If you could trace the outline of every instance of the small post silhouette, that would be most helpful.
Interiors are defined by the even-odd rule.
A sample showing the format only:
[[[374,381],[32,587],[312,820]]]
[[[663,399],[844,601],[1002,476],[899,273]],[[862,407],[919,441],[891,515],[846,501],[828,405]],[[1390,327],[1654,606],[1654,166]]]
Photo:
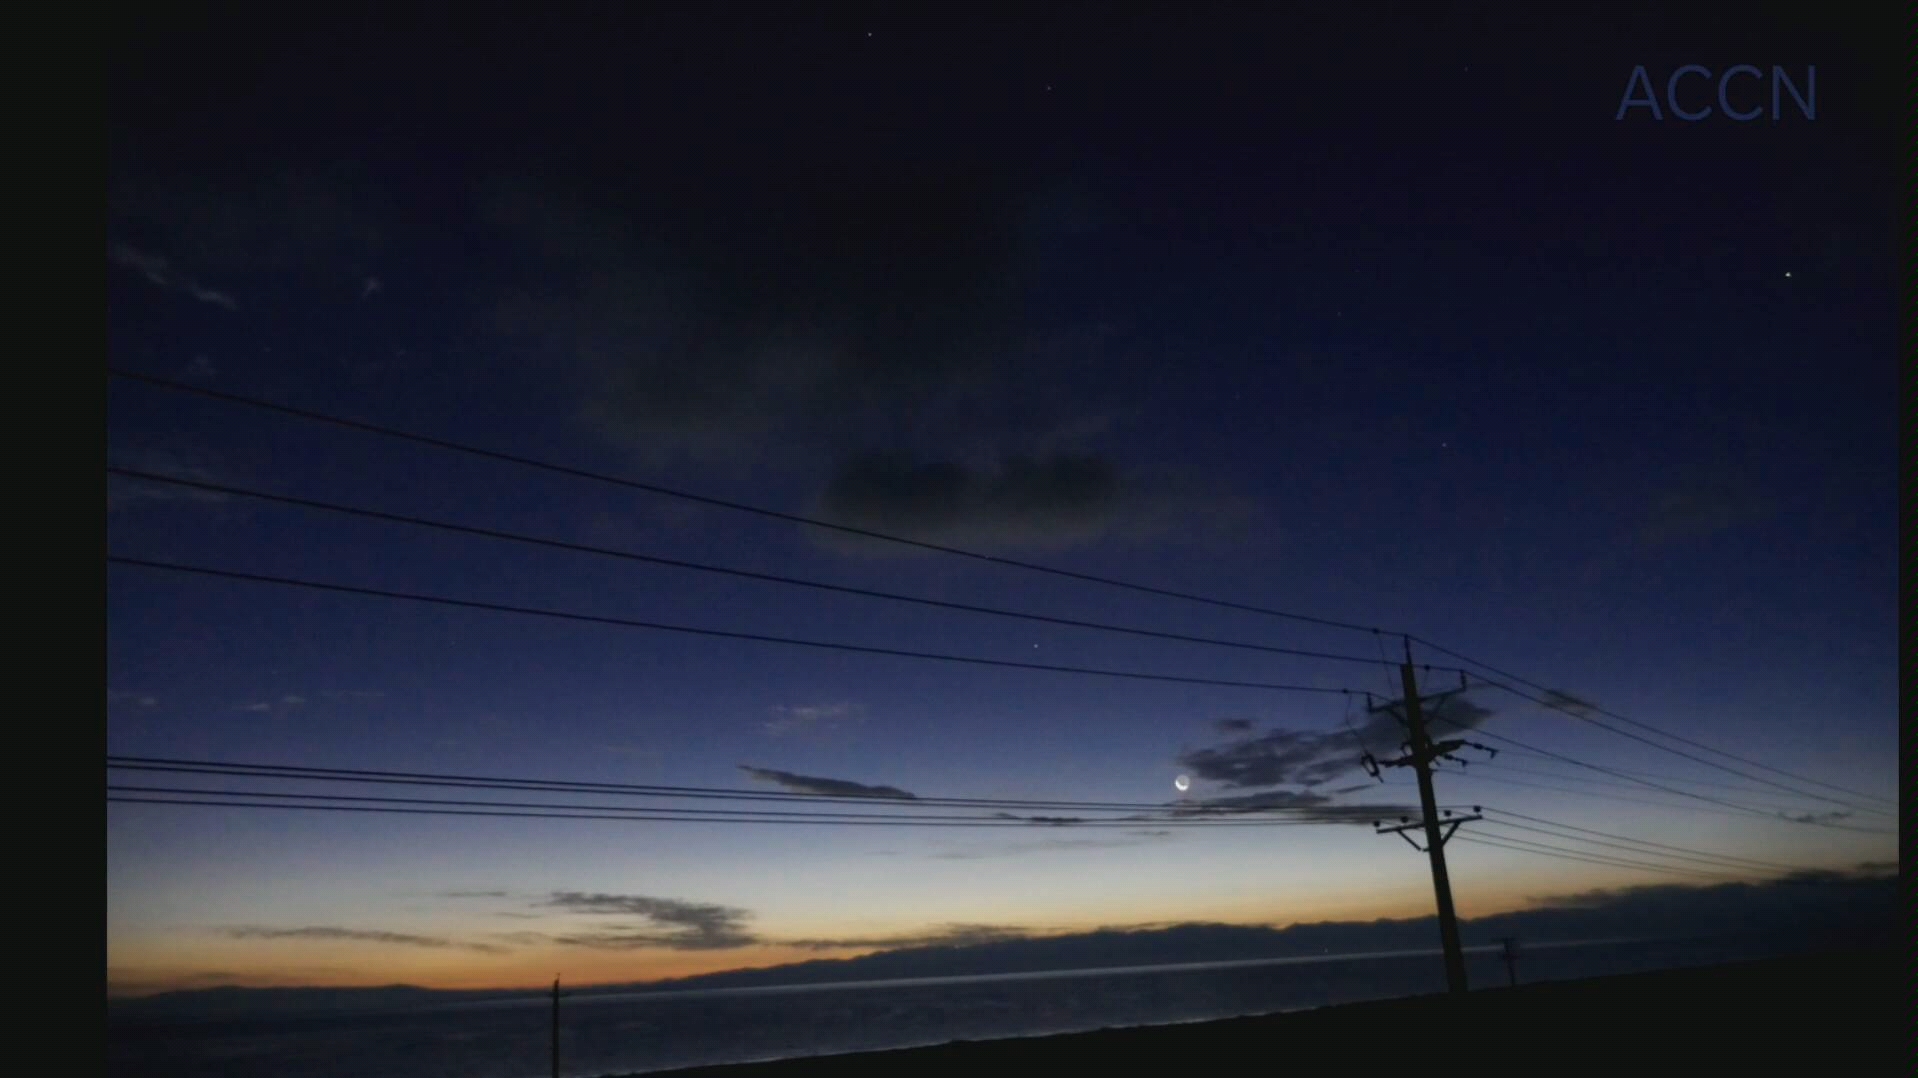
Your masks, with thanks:
[[[1500,940],[1503,948],[1502,955],[1508,974],[1508,985],[1515,988],[1518,983],[1516,973],[1516,962],[1520,955],[1519,940],[1515,937],[1505,937]]]
[[[557,974],[552,988],[551,1011],[551,1070],[552,1078],[559,1078],[560,1072],[559,1049],[559,1021],[560,979]]]

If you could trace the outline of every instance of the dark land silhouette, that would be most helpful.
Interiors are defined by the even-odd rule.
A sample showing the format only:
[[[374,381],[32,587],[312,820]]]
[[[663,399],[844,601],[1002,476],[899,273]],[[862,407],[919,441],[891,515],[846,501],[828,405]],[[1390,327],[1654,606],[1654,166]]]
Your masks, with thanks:
[[[1193,1067],[1243,1063],[1284,1074],[1305,1066],[1355,1074],[1385,1073],[1382,1068],[1424,1066],[1428,1072],[1560,1074],[1689,1072],[1813,1075],[1865,1075],[1910,1073],[1904,950],[1889,933],[1876,947],[1732,964],[1345,1005],[1271,1016],[1095,1032],[673,1071],[675,1078],[804,1078],[814,1075],[951,1073],[974,1074],[1002,1065],[1137,1067],[1154,1065],[1190,1074]]]

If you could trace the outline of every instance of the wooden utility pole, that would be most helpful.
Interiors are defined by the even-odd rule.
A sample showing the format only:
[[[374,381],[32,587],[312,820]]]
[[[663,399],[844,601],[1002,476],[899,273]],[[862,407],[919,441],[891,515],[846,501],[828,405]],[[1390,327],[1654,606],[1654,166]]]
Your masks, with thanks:
[[[1432,764],[1467,746],[1468,742],[1451,739],[1435,742],[1429,736],[1408,641],[1405,645],[1405,660],[1400,669],[1403,700],[1373,710],[1388,710],[1398,718],[1408,734],[1402,757],[1376,762],[1367,755],[1364,766],[1376,777],[1381,766],[1411,767],[1416,774],[1422,819],[1416,822],[1404,821],[1397,827],[1377,827],[1378,833],[1397,833],[1415,848],[1428,854],[1432,874],[1449,992],[1462,993],[1469,989],[1444,851],[1445,844],[1460,824],[1482,818],[1476,814],[1461,817],[1448,812],[1441,818],[1432,781]],[[1440,702],[1465,690],[1463,676],[1460,688],[1432,697]],[[1406,832],[1422,829],[1426,842],[1422,848]]]
[[[552,988],[551,1007],[551,1070],[552,1078],[560,1078],[559,1023],[560,980],[557,974]]]
[[[1417,777],[1423,821],[1435,892],[1449,990],[1456,993],[1467,991],[1467,980],[1444,850],[1445,836],[1441,835],[1434,787],[1431,774],[1432,744],[1425,725],[1408,644],[1405,661],[1401,668],[1406,724],[1412,751],[1413,766]]]

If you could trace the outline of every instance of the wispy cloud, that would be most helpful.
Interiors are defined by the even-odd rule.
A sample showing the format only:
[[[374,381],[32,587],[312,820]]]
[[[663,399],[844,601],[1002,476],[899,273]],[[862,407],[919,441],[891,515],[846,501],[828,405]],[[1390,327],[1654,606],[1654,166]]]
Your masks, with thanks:
[[[504,898],[509,897],[509,892],[502,890],[447,890],[435,892],[435,897],[455,899],[471,899]]]
[[[1836,810],[1827,812],[1815,812],[1795,813],[1781,812],[1777,815],[1793,822],[1807,824],[1820,824],[1836,822],[1849,818],[1855,814],[1849,810]]]
[[[903,800],[915,800],[914,794],[895,787],[880,785],[871,785],[845,780],[803,775],[780,770],[762,768],[741,764],[740,769],[753,778],[797,792],[831,796]]]
[[[235,939],[285,940],[307,940],[374,943],[386,945],[438,949],[458,949],[490,954],[506,953],[506,948],[494,944],[382,930],[360,929],[321,925],[284,928],[261,926],[235,926],[223,930],[223,934]]]
[[[771,708],[772,717],[763,724],[763,728],[769,735],[778,736],[792,733],[819,732],[836,729],[862,721],[864,717],[864,707],[856,703],[843,701],[822,704],[789,706],[782,705]]]
[[[991,859],[1032,854],[1052,854],[1066,851],[1129,848],[1172,837],[1173,832],[1168,830],[1142,829],[1124,832],[1124,837],[1104,838],[1062,838],[1025,842],[1016,842],[942,851],[930,855],[933,859],[962,861]]]
[[[1032,933],[1023,927],[954,923],[928,929],[924,932],[879,936],[785,939],[769,941],[778,945],[811,950],[868,949],[891,949],[948,946],[958,947],[1026,938]]]
[[[309,703],[308,698],[297,694],[284,694],[274,699],[252,701],[234,706],[233,710],[249,713],[260,714],[281,713],[302,708]]]
[[[168,290],[181,292],[198,301],[236,311],[238,302],[228,293],[206,287],[179,271],[164,256],[116,243],[108,246],[109,263],[138,273],[155,286]]]
[[[1235,734],[1249,732],[1255,727],[1253,720],[1246,718],[1223,718],[1214,721],[1213,728],[1221,734]]]
[[[114,511],[147,506],[225,503],[230,498],[224,493],[118,476],[108,476],[108,511]],[[133,447],[117,455],[114,462],[141,471],[173,476],[190,481],[217,483],[223,478],[209,454],[149,445]]]
[[[149,694],[114,690],[110,688],[107,691],[107,701],[109,705],[118,703],[123,704],[129,704],[142,708],[153,708],[158,706],[158,700],[156,696]]]
[[[1037,815],[1023,815],[1006,812],[996,812],[992,814],[995,818],[1011,821],[1016,821],[1045,826],[1072,826],[1086,823],[1088,818],[1079,816]],[[1141,820],[1149,817],[1134,817]]]
[[[720,950],[746,947],[759,941],[747,927],[752,912],[736,907],[641,895],[557,891],[541,905],[578,914],[641,918],[640,923],[552,935],[552,943],[600,949]]]

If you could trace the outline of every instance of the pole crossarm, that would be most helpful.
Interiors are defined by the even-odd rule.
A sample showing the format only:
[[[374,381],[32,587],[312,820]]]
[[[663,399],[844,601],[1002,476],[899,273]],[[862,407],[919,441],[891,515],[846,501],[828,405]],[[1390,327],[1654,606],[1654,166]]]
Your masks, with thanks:
[[[1387,827],[1375,825],[1375,834],[1398,834],[1420,852],[1425,852],[1426,848],[1417,844],[1407,833],[1426,829],[1425,821],[1421,819]],[[1443,829],[1440,838],[1441,845],[1447,843],[1459,826],[1465,823],[1481,820],[1485,818],[1475,810],[1473,814],[1464,816],[1448,816],[1439,821]]]

